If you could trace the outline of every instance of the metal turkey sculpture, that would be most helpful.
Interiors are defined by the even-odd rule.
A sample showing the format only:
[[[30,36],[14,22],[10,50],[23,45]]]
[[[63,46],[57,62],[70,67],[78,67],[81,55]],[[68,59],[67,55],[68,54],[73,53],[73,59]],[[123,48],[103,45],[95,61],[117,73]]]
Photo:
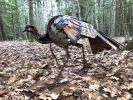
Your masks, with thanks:
[[[72,45],[73,46],[81,47],[82,48],[83,58],[83,62],[84,66],[83,69],[85,68],[86,62],[84,53],[84,49],[83,44],[81,44],[77,43],[78,40],[82,38],[88,38],[88,39],[90,43],[91,49],[93,54],[95,54],[104,50],[116,49],[114,50],[121,49],[122,45],[113,39],[96,31],[91,24],[87,23],[88,22],[83,21],[71,16],[63,15],[57,15],[59,16],[55,16],[49,20],[47,27],[47,33],[44,35],[40,35],[37,30],[36,27],[29,25],[26,26],[24,32],[31,32],[37,41],[41,43],[46,44],[50,43],[50,49],[52,53],[52,54],[56,60],[58,62],[56,57],[53,52],[51,45],[51,43],[53,43],[65,49],[67,56],[68,59],[69,57],[69,55],[68,46]]]

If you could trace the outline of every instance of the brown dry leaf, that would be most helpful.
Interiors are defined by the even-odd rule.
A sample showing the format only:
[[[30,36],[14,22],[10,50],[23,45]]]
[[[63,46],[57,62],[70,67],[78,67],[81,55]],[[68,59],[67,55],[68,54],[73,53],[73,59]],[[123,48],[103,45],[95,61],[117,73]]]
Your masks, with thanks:
[[[15,75],[11,76],[7,82],[7,85],[9,85],[15,82],[17,78],[18,77],[14,74]]]
[[[131,95],[127,92],[125,92],[123,96],[117,99],[120,100],[131,100],[132,99]]]
[[[108,89],[111,94],[111,97],[113,97],[117,95],[117,94],[121,94],[121,92],[122,91],[118,90],[118,87],[113,85],[110,85],[110,87]]]
[[[133,88],[133,82],[128,85],[128,89]]]
[[[53,93],[40,93],[40,94],[39,98],[45,100],[57,100],[57,99],[59,96],[59,94]]]
[[[0,97],[4,96],[3,95],[8,93],[8,90],[1,88],[0,89]]]
[[[98,90],[100,86],[97,84],[90,84],[89,89],[94,90],[92,91],[97,91]]]
[[[112,50],[99,53],[95,55],[89,54],[91,51],[85,50],[85,54],[87,62],[91,65],[88,68],[88,72],[84,75],[80,75],[74,72],[76,70],[80,70],[83,66],[82,56],[82,52],[81,48],[70,46],[70,53],[71,57],[65,67],[63,71],[59,81],[60,83],[56,85],[54,84],[56,77],[61,69],[57,66],[55,61],[51,54],[49,47],[49,44],[42,44],[35,42],[31,43],[24,41],[19,42],[17,41],[4,42],[0,42],[0,87],[5,87],[9,91],[7,95],[5,95],[0,99],[5,100],[21,100],[32,99],[28,96],[35,93],[34,100],[39,100],[41,96],[42,100],[52,100],[52,98],[56,97],[60,98],[61,94],[64,93],[61,100],[73,100],[73,93],[78,93],[74,91],[80,90],[82,91],[80,97],[84,98],[83,93],[91,100],[115,100],[113,99],[126,100],[130,99],[132,100],[133,96],[133,52],[125,51],[116,51]],[[53,44],[54,52],[58,59],[60,64],[63,65],[63,59],[65,58],[65,54],[64,50],[57,46]],[[3,95],[5,92],[2,90],[1,94]],[[90,47],[85,45],[85,49]],[[15,83],[16,84],[11,85],[9,84]],[[23,90],[23,94],[21,93]],[[69,96],[68,98],[65,96]]]

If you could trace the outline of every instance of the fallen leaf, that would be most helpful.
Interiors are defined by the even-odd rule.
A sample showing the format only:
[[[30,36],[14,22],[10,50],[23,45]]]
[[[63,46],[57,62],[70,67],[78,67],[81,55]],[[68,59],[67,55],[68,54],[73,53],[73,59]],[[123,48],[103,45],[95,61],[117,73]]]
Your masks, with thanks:
[[[4,96],[3,95],[8,93],[8,91],[6,89],[0,88],[0,97]]]
[[[10,77],[7,83],[9,85],[16,81],[17,77],[15,74],[14,75]]]

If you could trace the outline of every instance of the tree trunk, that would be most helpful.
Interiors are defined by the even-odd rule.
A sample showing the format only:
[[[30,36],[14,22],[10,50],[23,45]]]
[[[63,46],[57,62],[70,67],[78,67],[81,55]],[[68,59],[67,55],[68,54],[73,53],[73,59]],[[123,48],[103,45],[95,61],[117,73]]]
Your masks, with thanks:
[[[0,32],[2,36],[2,40],[7,40],[7,36],[4,30],[4,28],[2,18],[0,14]]]
[[[33,1],[32,0],[28,0],[29,8],[29,25],[33,25]],[[29,41],[32,42],[34,41],[32,34],[29,34]]]
[[[115,19],[116,15],[115,17],[116,13],[116,0],[112,0],[112,7],[111,20],[111,36],[115,36]]]
[[[15,12],[16,10],[14,17],[15,15],[14,19],[15,17],[15,24],[14,22],[15,26],[15,39],[18,39],[20,36],[20,24],[19,11],[18,4],[18,0],[15,0],[15,5],[16,7]]]
[[[116,31],[115,34],[116,32],[118,36],[123,36],[128,34],[127,26],[126,21],[127,20],[125,20],[127,16],[126,9],[126,0],[117,0],[116,3],[116,26],[115,24],[116,28],[115,27]]]
[[[5,32],[3,23],[2,16],[2,6],[0,6],[0,31],[2,38],[2,40],[7,40],[7,36]]]

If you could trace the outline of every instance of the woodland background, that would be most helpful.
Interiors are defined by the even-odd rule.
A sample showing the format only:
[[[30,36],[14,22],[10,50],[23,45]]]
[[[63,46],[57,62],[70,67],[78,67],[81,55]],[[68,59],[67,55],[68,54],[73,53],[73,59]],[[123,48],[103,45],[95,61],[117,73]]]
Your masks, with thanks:
[[[22,34],[23,28],[24,30],[25,25],[29,24],[34,25],[37,27],[41,34],[45,34],[45,32],[48,20],[52,17],[56,15],[62,14],[74,16],[80,19],[87,21],[93,25],[96,29],[112,37],[119,36],[124,36],[127,41],[129,36],[133,36],[133,0],[1,0],[0,3],[0,40],[15,40],[30,39],[28,40],[33,41],[32,37],[28,35]]]
[[[94,55],[91,52],[88,41],[87,42],[81,41],[84,45],[85,49],[85,56],[87,63],[87,68],[86,72],[82,74],[78,73],[83,66],[82,55],[81,49],[73,46],[69,46],[70,52],[70,58],[67,64],[63,64],[65,57],[65,51],[61,48],[56,45],[52,44],[54,52],[59,62],[60,65],[59,67],[56,63],[55,60],[52,56],[50,51],[49,44],[42,44],[34,41],[33,37],[29,34],[23,34],[24,27],[28,24],[36,26],[41,34],[45,34],[46,29],[48,20],[52,17],[59,14],[68,15],[74,16],[80,19],[87,21],[93,25],[96,29],[104,33],[109,36],[114,37],[121,37],[125,40],[123,42],[129,40],[129,37],[133,37],[133,0],[0,0],[0,100],[133,100],[133,41],[129,44],[130,50],[116,51],[114,50],[104,51]],[[55,80],[58,75],[60,71],[60,66],[63,66],[65,66],[63,71],[58,84],[54,84]]]

